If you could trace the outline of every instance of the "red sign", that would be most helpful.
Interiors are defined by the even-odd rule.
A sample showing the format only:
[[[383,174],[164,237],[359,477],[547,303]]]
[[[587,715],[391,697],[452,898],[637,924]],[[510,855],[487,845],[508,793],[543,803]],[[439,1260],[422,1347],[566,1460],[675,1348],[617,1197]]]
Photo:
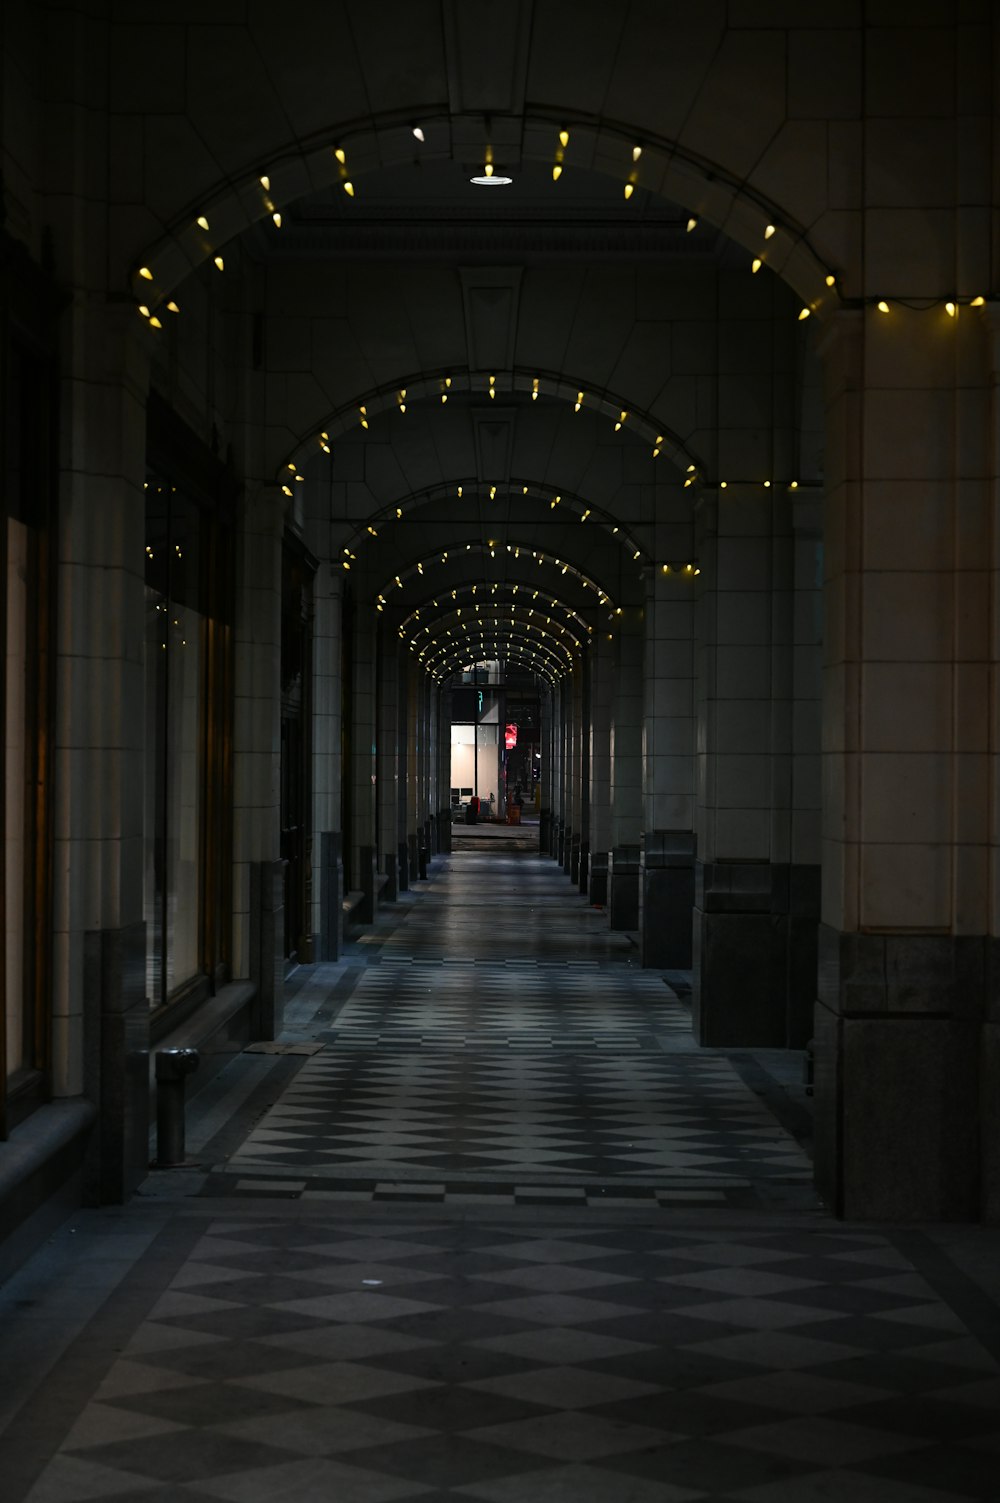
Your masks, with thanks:
[[[508,750],[516,747],[517,741],[517,732],[518,728],[516,723],[507,723],[505,727],[505,745]]]

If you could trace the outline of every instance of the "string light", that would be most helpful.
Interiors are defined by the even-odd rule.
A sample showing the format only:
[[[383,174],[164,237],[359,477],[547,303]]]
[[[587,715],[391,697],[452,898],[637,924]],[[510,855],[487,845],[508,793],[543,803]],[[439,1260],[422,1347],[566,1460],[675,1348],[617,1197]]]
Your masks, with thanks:
[[[275,211],[272,215],[272,219],[275,227],[280,229],[282,224],[282,216],[279,211]]]
[[[687,222],[686,229],[688,233],[693,232],[698,223],[697,217],[690,217]]]
[[[412,134],[417,141],[423,144],[425,140],[425,135],[423,129],[418,125],[412,125],[411,130]]]
[[[153,280],[153,271],[147,266],[139,267],[138,275],[143,279],[151,281]]]
[[[576,401],[574,405],[574,411],[579,412],[582,406],[584,395],[584,391],[578,391]]]
[[[614,426],[614,431],[619,432],[628,416],[627,410],[621,410],[620,415]]]
[[[552,169],[552,178],[554,182],[559,180],[563,169],[561,164],[555,163]]]
[[[773,224],[769,224],[765,227],[764,234],[765,240],[772,238],[776,231],[776,226]]]
[[[214,264],[220,272],[224,271],[224,257],[220,254],[214,257]]]
[[[209,222],[206,217],[203,215],[197,218],[196,223],[199,227],[205,231],[209,231]]]
[[[757,257],[753,259],[751,267],[752,273],[756,274],[761,268],[763,264],[762,258]]]
[[[633,162],[638,162],[642,155],[643,149],[642,145],[637,144],[632,147],[632,158]]]
[[[626,200],[629,200],[632,196],[634,192],[634,183],[629,182],[624,185],[624,196]]]
[[[658,457],[661,451],[661,447],[664,441],[663,436],[657,436],[652,452],[652,456],[654,459]]]
[[[175,314],[179,314],[180,310],[179,306],[174,300],[170,300],[166,305],[168,310]]]
[[[831,273],[826,275],[825,282],[828,287],[833,288],[836,284],[836,278],[834,274]]]
[[[970,306],[975,307],[983,306],[986,301],[985,297],[981,295],[978,295],[971,300]]]
[[[568,130],[562,129],[559,133],[559,140],[560,144],[564,149],[568,147],[570,136]]]
[[[348,180],[344,180],[343,187],[344,191],[349,197],[354,198],[355,194],[354,184]]]
[[[879,300],[876,306],[877,306],[878,311],[884,314],[889,312],[890,308],[888,302],[884,300]]]
[[[346,153],[343,147],[337,145],[333,151],[336,160],[342,165],[346,165]]]
[[[259,179],[260,186],[267,192],[270,191],[270,178],[266,175],[262,175]]]
[[[539,378],[533,378],[531,398],[533,400],[537,400],[539,393]]]
[[[367,411],[366,406],[362,405],[359,409],[360,415],[360,420],[362,428],[367,430],[369,427],[367,416]]]
[[[806,306],[801,309],[798,316],[798,321],[803,321],[810,317],[812,310]]]
[[[957,305],[952,301],[945,302],[945,309],[948,315],[954,318],[957,313]]]

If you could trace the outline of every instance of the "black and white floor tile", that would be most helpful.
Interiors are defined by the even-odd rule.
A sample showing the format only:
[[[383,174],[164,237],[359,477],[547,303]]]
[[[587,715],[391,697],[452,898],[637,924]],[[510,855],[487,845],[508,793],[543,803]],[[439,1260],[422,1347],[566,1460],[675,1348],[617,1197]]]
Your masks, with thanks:
[[[373,1503],[446,1497],[522,1503],[695,1503],[959,1503],[996,1497],[995,1476],[1000,1435],[1000,1364],[888,1236],[836,1228],[728,1223],[720,1230],[561,1222],[556,1225],[381,1220],[357,1225],[291,1211],[294,1218],[212,1217],[192,1220],[161,1285],[148,1278],[141,1315],[77,1387],[64,1375],[66,1412],[58,1427],[50,1411],[25,1416],[40,1459],[27,1491],[8,1503],[68,1503],[72,1500],[229,1500],[233,1503]]]

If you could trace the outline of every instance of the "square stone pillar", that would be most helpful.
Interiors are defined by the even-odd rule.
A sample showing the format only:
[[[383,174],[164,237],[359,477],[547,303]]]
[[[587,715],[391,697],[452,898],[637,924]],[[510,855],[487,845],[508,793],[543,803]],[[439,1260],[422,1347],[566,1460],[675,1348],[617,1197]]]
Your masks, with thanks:
[[[596,631],[588,657],[590,680],[589,703],[589,777],[590,851],[588,882],[589,897],[592,904],[606,905],[608,894],[608,865],[611,842],[611,726],[614,676],[614,660],[610,633]]]
[[[642,804],[643,624],[640,608],[624,608],[616,638],[616,674],[610,744],[611,768],[612,844],[608,872],[608,909],[611,929],[637,930],[639,926],[639,864]]]

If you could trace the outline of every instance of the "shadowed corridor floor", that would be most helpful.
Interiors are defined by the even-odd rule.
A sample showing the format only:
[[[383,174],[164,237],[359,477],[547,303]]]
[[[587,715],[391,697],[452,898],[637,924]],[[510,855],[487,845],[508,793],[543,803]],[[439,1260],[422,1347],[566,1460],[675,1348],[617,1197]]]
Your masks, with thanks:
[[[190,1106],[188,1168],[152,1174],[130,1206],[80,1212],[0,1294],[3,1349],[20,1357],[0,1369],[0,1473],[5,1503],[153,1499],[360,1503],[445,1497],[535,1503],[673,1503],[704,1498],[766,1503],[932,1503],[1000,1497],[1000,1283],[997,1232],[968,1227],[882,1228],[831,1221],[811,1191],[808,1112],[797,1059],[774,1051],[700,1051],[691,1039],[683,978],[640,970],[630,937],[612,932],[551,861],[502,840],[462,842],[333,964],[302,968],[291,977],[282,1040],[237,1054]]]

